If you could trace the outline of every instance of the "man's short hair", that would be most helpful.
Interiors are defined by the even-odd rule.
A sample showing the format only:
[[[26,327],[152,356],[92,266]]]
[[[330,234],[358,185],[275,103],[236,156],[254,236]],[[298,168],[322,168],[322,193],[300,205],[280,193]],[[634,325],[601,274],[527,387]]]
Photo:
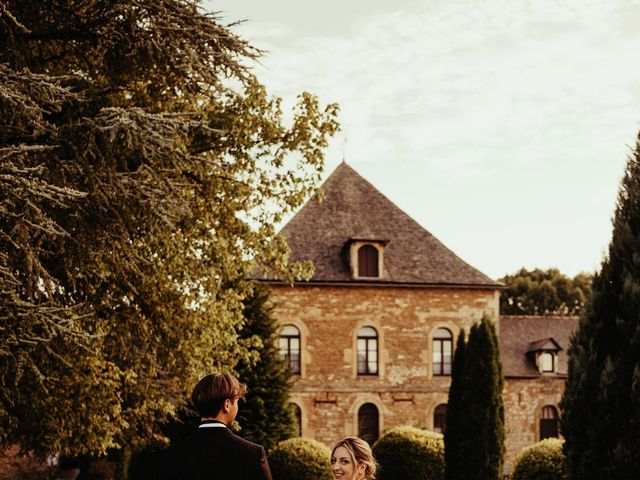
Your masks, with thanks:
[[[216,417],[222,408],[226,399],[232,400],[241,398],[245,395],[247,390],[245,385],[239,382],[236,377],[228,373],[221,373],[217,374],[211,374],[204,377],[197,383],[192,392],[192,402],[197,410],[201,417]]]

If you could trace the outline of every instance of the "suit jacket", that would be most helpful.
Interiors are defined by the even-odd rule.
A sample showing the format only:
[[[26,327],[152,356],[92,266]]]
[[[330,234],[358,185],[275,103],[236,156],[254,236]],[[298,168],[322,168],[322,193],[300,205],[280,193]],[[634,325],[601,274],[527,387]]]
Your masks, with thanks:
[[[272,480],[270,471],[264,448],[235,435],[226,427],[199,428],[190,436],[169,449],[160,463],[159,479],[164,480]]]

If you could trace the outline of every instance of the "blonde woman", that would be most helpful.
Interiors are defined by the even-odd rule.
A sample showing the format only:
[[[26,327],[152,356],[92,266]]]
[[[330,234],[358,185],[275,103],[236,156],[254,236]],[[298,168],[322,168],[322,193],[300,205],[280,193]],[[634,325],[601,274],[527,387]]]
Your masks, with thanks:
[[[377,464],[373,456],[371,448],[367,442],[357,437],[346,437],[335,445],[332,451],[331,460],[332,473],[336,480],[371,480],[375,479]]]

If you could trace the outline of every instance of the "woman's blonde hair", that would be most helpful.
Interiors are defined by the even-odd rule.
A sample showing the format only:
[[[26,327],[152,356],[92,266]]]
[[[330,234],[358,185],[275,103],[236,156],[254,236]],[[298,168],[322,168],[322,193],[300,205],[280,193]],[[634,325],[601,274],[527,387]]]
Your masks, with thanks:
[[[367,442],[357,437],[346,437],[334,445],[332,452],[332,458],[337,447],[344,447],[348,452],[355,466],[359,464],[365,465],[365,478],[373,480],[375,477],[377,469],[377,463],[373,456],[371,448]]]

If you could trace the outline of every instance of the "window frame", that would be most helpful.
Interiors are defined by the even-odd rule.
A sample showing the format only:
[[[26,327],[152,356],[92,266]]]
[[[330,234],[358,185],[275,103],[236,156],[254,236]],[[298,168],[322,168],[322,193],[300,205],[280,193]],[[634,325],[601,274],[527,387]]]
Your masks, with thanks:
[[[381,424],[381,419],[380,408],[375,403],[368,401],[359,406],[356,413],[357,421],[357,436],[367,441],[371,445],[378,439],[380,438]],[[375,426],[371,425],[375,434],[370,437],[376,436],[373,438],[368,438],[367,432],[362,427],[363,420],[367,414],[373,416],[373,409],[369,412],[362,412],[363,408],[367,407],[372,406],[375,410]]]
[[[295,422],[296,430],[296,437],[302,437],[302,410],[300,406],[295,402],[289,402],[289,407],[292,412]]]
[[[542,373],[556,373],[556,354],[551,351],[541,351],[538,358],[540,371]],[[546,369],[544,364],[543,357],[548,356],[551,360],[551,369]]]
[[[559,412],[556,406],[552,404],[548,404],[543,406],[540,410],[538,421],[538,433],[539,441],[548,438],[559,438],[560,434],[559,427],[559,420],[560,422]],[[552,412],[551,416],[547,415],[548,412]],[[547,434],[547,432],[552,432],[552,434]]]
[[[284,362],[285,366],[288,368],[290,373],[294,375],[301,375],[301,369],[302,345],[300,329],[294,325],[288,324],[281,327],[279,333],[279,345],[278,343],[280,360]],[[297,340],[297,359],[293,360],[295,358],[292,353],[292,341]],[[282,333],[288,326],[296,330],[297,334],[290,334]],[[283,349],[283,339],[286,343],[286,347]]]
[[[378,248],[372,244],[366,243],[357,248],[357,276],[360,278],[380,278],[380,252]],[[374,270],[372,271],[364,271],[364,266],[366,266]]]
[[[431,347],[432,349],[431,361],[432,359],[432,372],[433,376],[437,376],[446,377],[451,375],[453,356],[453,333],[447,328],[443,327],[439,327],[435,329],[431,339],[432,341]],[[448,336],[447,338],[441,337],[439,338],[435,335],[440,331],[447,332]],[[445,362],[445,345],[449,345],[448,362]],[[440,360],[436,361],[435,357],[437,349],[435,345],[439,345]],[[437,365],[440,368],[436,368]]]
[[[380,347],[379,334],[375,327],[367,325],[359,328],[356,334],[356,370],[357,376],[379,376],[380,372],[379,357],[379,351]],[[362,332],[367,329],[372,330],[375,335],[363,335]],[[370,364],[373,359],[375,366],[375,371],[370,370]],[[360,357],[361,353],[364,353],[364,361],[361,362]],[[364,342],[364,350],[361,349],[361,341]],[[370,358],[370,354],[375,354],[375,358]],[[374,349],[370,348],[371,343],[375,345]],[[361,363],[365,368],[361,371]]]
[[[351,275],[353,279],[361,279],[367,281],[373,281],[385,279],[384,256],[385,247],[388,242],[387,240],[361,239],[352,238],[347,241],[348,248],[349,266]],[[359,250],[368,245],[377,251],[377,276],[360,275],[360,271]],[[366,274],[370,272],[362,272]]]
[[[433,415],[433,431],[444,434],[446,429],[446,421],[447,407],[447,403],[440,403],[434,408]],[[437,427],[437,423],[441,423],[443,424],[442,428]],[[440,422],[436,422],[436,419],[440,419]],[[442,412],[442,407],[444,407],[444,412]]]

